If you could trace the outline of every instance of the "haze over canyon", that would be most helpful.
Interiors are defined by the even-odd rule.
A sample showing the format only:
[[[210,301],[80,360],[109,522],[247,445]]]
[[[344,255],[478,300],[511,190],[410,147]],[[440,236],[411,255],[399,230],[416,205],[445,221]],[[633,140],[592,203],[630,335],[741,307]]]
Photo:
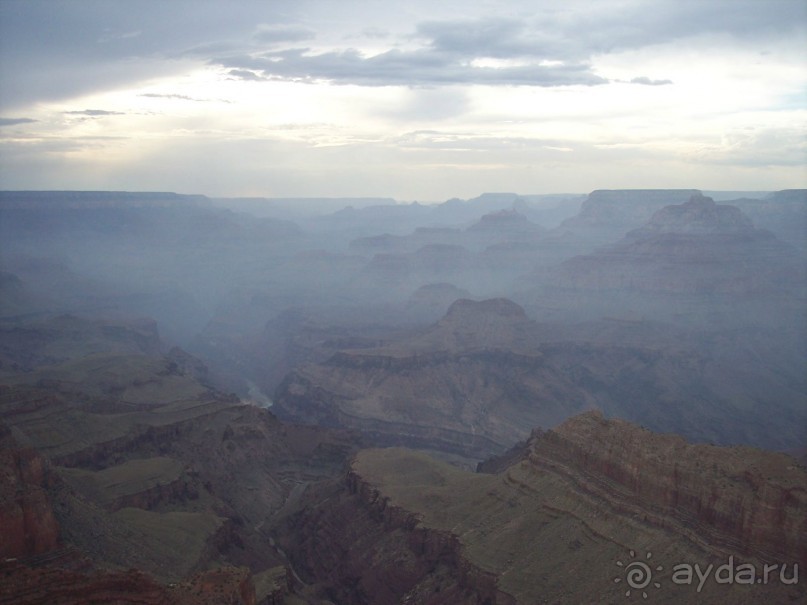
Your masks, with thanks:
[[[796,603],[804,600],[807,557],[807,190],[705,191],[694,189],[629,189],[570,194],[491,193],[434,204],[402,203],[390,198],[226,198],[154,192],[0,190],[0,603],[359,604],[627,603]]]

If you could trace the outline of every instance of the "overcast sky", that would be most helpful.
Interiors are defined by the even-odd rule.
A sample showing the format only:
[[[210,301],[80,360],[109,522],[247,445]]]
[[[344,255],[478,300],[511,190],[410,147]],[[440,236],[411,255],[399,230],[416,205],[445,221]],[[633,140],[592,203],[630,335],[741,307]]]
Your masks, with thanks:
[[[807,3],[803,0],[702,0],[474,1],[298,0],[230,1],[0,0],[0,187],[4,189],[77,189],[166,190],[222,196],[390,196],[402,200],[436,201],[494,191],[529,193],[586,192],[596,188],[694,187],[703,189],[768,190],[807,187]]]

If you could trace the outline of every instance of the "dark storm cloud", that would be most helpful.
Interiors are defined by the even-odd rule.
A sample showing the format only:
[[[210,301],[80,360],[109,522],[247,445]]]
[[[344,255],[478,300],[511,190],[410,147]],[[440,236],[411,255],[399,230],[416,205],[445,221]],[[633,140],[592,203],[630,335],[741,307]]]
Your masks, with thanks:
[[[6,118],[0,117],[0,127],[7,126],[31,123],[37,122],[37,120],[29,118]]]

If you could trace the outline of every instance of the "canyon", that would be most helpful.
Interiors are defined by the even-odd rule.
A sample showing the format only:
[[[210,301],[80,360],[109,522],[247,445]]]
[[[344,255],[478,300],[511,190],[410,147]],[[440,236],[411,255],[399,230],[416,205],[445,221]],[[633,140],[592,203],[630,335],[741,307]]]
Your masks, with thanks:
[[[709,335],[673,329],[659,335],[653,323],[604,321],[569,331],[531,321],[520,306],[506,299],[460,300],[454,302],[442,320],[414,336],[381,345],[337,351],[325,361],[300,365],[288,375],[275,393],[273,410],[282,419],[316,425],[351,428],[371,433],[379,445],[408,445],[439,444],[438,448],[477,458],[500,453],[538,427],[551,428],[570,416],[594,407],[657,430],[673,430],[696,440],[729,444],[738,440],[764,447],[792,448],[802,441],[807,420],[802,404],[805,384],[799,366],[788,361],[798,359],[798,344],[766,354],[768,362],[737,366],[737,353],[745,348],[760,351],[767,346],[765,336],[725,330]],[[780,334],[779,347],[790,338]],[[719,415],[722,419],[719,425],[709,420]]]
[[[263,605],[620,603],[629,598],[667,603],[801,602],[806,592],[793,573],[807,566],[807,325],[804,320],[807,191],[709,192],[685,189],[611,191],[545,196],[496,193],[429,206],[384,200],[239,200],[167,193],[91,192],[0,192],[0,601],[8,605],[89,602]],[[680,575],[686,564],[715,571],[703,583]],[[644,563],[656,583],[628,583],[639,563]],[[732,583],[717,579],[732,561]],[[765,565],[778,567],[759,584]]]
[[[538,431],[508,456],[482,464],[478,473],[464,471],[416,451],[393,448],[360,451],[341,484],[309,494],[307,506],[285,523],[285,544],[298,569],[324,583],[337,601],[363,603],[523,603],[620,602],[626,587],[620,573],[636,552],[651,553],[660,589],[647,588],[659,602],[675,603],[694,598],[703,603],[789,602],[804,593],[795,585],[768,583],[755,594],[741,586],[706,585],[693,596],[694,586],[673,583],[670,572],[676,562],[723,563],[729,556],[761,568],[763,561],[782,560],[802,567],[805,560],[805,470],[786,457],[757,451],[690,445],[678,436],[655,434],[634,425],[590,412],[576,416],[552,431]]]

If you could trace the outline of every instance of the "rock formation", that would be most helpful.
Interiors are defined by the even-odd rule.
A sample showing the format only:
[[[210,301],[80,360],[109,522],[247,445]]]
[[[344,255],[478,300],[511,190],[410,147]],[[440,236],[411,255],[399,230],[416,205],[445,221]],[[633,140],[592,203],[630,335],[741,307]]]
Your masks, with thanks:
[[[48,462],[32,449],[23,447],[14,440],[10,428],[0,423],[0,491],[0,529],[2,537],[0,541],[0,558],[25,558],[43,554],[57,549],[60,541],[60,530],[47,493],[50,472]]]
[[[764,560],[794,561],[803,567],[807,564],[807,471],[791,456],[740,447],[726,448],[690,444],[678,435],[660,435],[618,419],[607,420],[598,412],[590,412],[571,419],[553,431],[534,436],[526,447],[526,459],[536,466],[563,473],[570,469],[575,481],[585,482],[583,488],[613,502],[615,507],[642,510],[646,520],[657,526],[674,528],[706,549],[723,549]]]
[[[595,243],[616,239],[631,229],[639,227],[647,221],[658,210],[669,205],[682,203],[700,192],[690,189],[677,190],[598,190],[591,192],[583,203],[577,216],[564,220],[557,230],[572,232],[589,238]]]
[[[27,371],[5,374],[6,384],[0,385],[0,410],[5,424],[0,435],[0,533],[3,537],[0,556],[13,559],[4,569],[0,603],[79,603],[83,597],[125,603],[256,604],[253,575],[284,568],[285,557],[272,546],[269,533],[277,513],[293,503],[302,485],[335,475],[358,444],[356,436],[314,428],[282,426],[270,413],[198,383],[205,366],[188,354],[174,349],[170,358],[161,356],[162,343],[140,338],[144,334],[123,324],[97,323],[61,318],[54,322],[28,323],[16,340],[24,346],[9,349],[10,360]],[[293,585],[278,581],[262,585],[261,599],[280,604]],[[152,350],[153,355],[134,354],[131,347]],[[139,572],[120,573],[132,567]]]
[[[484,301],[456,300],[443,318],[426,331],[376,347],[342,349],[323,362],[304,364],[289,373],[276,392],[274,409],[281,418],[309,424],[355,428],[372,434],[377,443],[429,447],[463,453],[478,459],[502,451],[528,435],[533,426],[551,427],[592,406],[658,430],[673,429],[693,440],[723,443],[742,442],[783,449],[803,442],[803,393],[795,385],[804,383],[797,361],[799,346],[794,340],[790,349],[779,334],[780,350],[767,351],[770,338],[753,333],[717,333],[712,344],[704,346],[705,335],[678,331],[659,342],[652,337],[652,328],[640,322],[627,326],[607,338],[595,338],[593,332],[572,337],[530,321],[520,306],[503,298]],[[739,354],[744,351],[758,351],[752,358]]]
[[[748,218],[736,207],[716,204],[712,199],[697,195],[684,204],[668,206],[656,212],[644,227],[631,231],[618,243],[589,255],[574,258],[563,263],[550,283],[558,287],[619,291],[623,292],[642,291],[677,293],[747,295],[754,293],[769,294],[798,290],[805,280],[795,251],[775,238],[770,232],[755,229]]]
[[[468,232],[478,236],[485,235],[499,241],[509,241],[538,238],[546,230],[538,224],[532,222],[514,208],[507,210],[503,210],[483,215],[479,221],[468,228]]]
[[[657,434],[589,412],[571,419],[553,431],[537,433],[499,464],[496,473],[469,473],[406,449],[363,450],[355,458],[341,485],[310,493],[302,510],[287,520],[282,540],[297,568],[341,600],[353,603],[458,603],[616,602],[625,598],[625,567],[634,558],[652,556],[652,577],[660,588],[648,581],[642,588],[658,602],[742,603],[781,602],[805,597],[805,586],[793,583],[794,564],[803,565],[807,543],[807,472],[791,457],[754,450],[690,445],[678,437]],[[710,581],[701,586],[673,580],[673,570],[680,564],[711,566],[710,572],[730,559],[734,565],[753,565],[757,575],[771,561],[785,564],[784,579],[747,586]]]

